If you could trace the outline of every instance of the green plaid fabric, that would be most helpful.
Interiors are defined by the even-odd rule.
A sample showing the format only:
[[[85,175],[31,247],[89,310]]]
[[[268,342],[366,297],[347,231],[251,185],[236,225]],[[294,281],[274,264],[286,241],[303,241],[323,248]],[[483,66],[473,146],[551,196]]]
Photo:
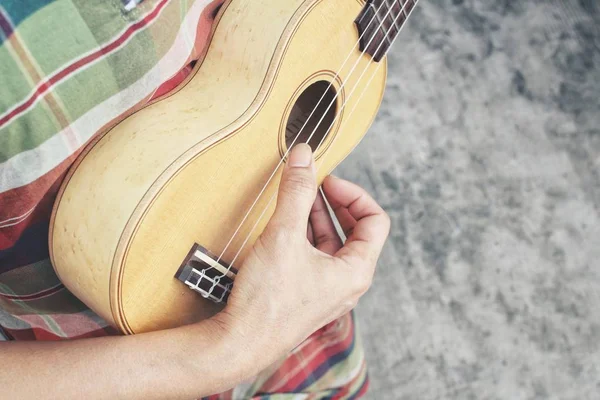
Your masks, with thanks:
[[[155,95],[170,89],[205,47],[215,13],[222,0],[173,1],[167,0],[147,0],[139,4],[124,3],[120,0],[93,2],[85,0],[0,0],[0,324],[9,336],[16,339],[49,339],[85,337],[114,331],[69,293],[56,278],[49,261],[47,241],[50,212],[60,183],[68,168],[84,146],[102,128],[133,107],[144,104]]]

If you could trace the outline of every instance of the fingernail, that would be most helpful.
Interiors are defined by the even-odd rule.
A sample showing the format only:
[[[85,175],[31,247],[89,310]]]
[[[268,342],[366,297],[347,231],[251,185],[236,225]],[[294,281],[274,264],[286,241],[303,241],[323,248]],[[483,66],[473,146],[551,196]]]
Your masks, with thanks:
[[[313,157],[312,150],[310,146],[304,143],[294,146],[290,154],[288,163],[290,167],[307,167],[311,164]]]

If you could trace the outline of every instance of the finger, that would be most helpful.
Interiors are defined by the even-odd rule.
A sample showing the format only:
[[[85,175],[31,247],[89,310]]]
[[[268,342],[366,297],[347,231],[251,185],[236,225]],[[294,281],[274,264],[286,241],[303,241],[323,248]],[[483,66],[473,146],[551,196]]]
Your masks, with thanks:
[[[329,176],[324,183],[329,201],[333,208],[346,209],[349,216],[353,218],[356,222],[351,231],[344,246],[336,255],[342,257],[358,257],[363,260],[368,261],[374,266],[389,233],[390,221],[386,213],[366,191],[353,183]]]
[[[325,202],[319,190],[317,196],[312,208],[309,219],[313,231],[314,245],[319,250],[330,255],[334,254],[342,247],[342,243],[332,220]]]
[[[335,214],[346,237],[350,236],[355,226],[357,221],[352,216],[349,212],[347,208],[340,206],[335,209],[332,208]]]
[[[343,183],[347,182],[333,176],[329,176],[325,178],[322,186],[323,190],[334,213],[343,231],[347,238],[351,234],[356,224],[356,219],[348,212],[348,202],[344,200],[349,197],[346,192],[348,191]]]
[[[309,218],[309,220],[307,226],[307,238],[310,243],[314,246],[315,244],[314,239],[314,235],[312,225]]]
[[[309,214],[315,199],[317,187],[312,150],[307,144],[302,143],[294,147],[284,168],[278,192],[276,209],[270,223],[274,224],[287,229],[290,233],[297,234],[306,235]]]

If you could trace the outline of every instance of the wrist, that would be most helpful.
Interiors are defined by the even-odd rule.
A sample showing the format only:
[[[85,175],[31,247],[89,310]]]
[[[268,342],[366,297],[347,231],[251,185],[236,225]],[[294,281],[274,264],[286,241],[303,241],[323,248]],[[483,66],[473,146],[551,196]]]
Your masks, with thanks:
[[[261,332],[252,329],[224,310],[211,318],[187,327],[190,329],[186,336],[185,353],[186,363],[192,370],[190,376],[198,376],[202,374],[204,379],[212,381],[220,391],[228,390],[240,383],[250,379],[263,370],[277,359],[272,359],[274,354],[270,354],[267,342]],[[208,377],[206,373],[208,368],[209,372]]]
[[[213,317],[215,323],[221,326],[232,339],[238,341],[244,352],[253,356],[255,361],[252,367],[255,372],[257,368],[257,361],[262,368],[266,368],[290,353],[305,337],[298,337],[299,330],[297,326],[292,327],[282,321],[279,304],[268,306],[261,305],[251,299],[241,304],[237,298],[232,301],[231,297],[229,303],[221,312]]]
[[[241,315],[232,306],[227,306],[224,310],[212,317],[209,321],[219,328],[223,341],[250,360],[251,368],[255,373],[258,366],[266,368],[270,362],[275,361],[279,355],[279,350],[275,344],[277,342],[273,336],[273,329],[269,327],[269,324],[255,317],[249,317],[247,314]]]

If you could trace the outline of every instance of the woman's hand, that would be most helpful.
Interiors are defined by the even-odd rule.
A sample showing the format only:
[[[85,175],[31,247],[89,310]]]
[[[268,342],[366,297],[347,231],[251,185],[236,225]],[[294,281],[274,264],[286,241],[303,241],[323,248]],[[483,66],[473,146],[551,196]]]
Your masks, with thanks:
[[[341,242],[322,197],[318,196],[313,158],[310,146],[303,144],[294,148],[283,173],[275,212],[263,233],[257,241],[242,265],[227,306],[223,312],[216,317],[221,323],[234,330],[246,341],[249,348],[266,348],[270,350],[263,355],[274,360],[292,349],[313,332],[352,309],[371,284],[377,261],[389,231],[390,221],[383,209],[362,189],[352,183],[328,176],[323,183],[323,190],[347,237],[345,244]]]

